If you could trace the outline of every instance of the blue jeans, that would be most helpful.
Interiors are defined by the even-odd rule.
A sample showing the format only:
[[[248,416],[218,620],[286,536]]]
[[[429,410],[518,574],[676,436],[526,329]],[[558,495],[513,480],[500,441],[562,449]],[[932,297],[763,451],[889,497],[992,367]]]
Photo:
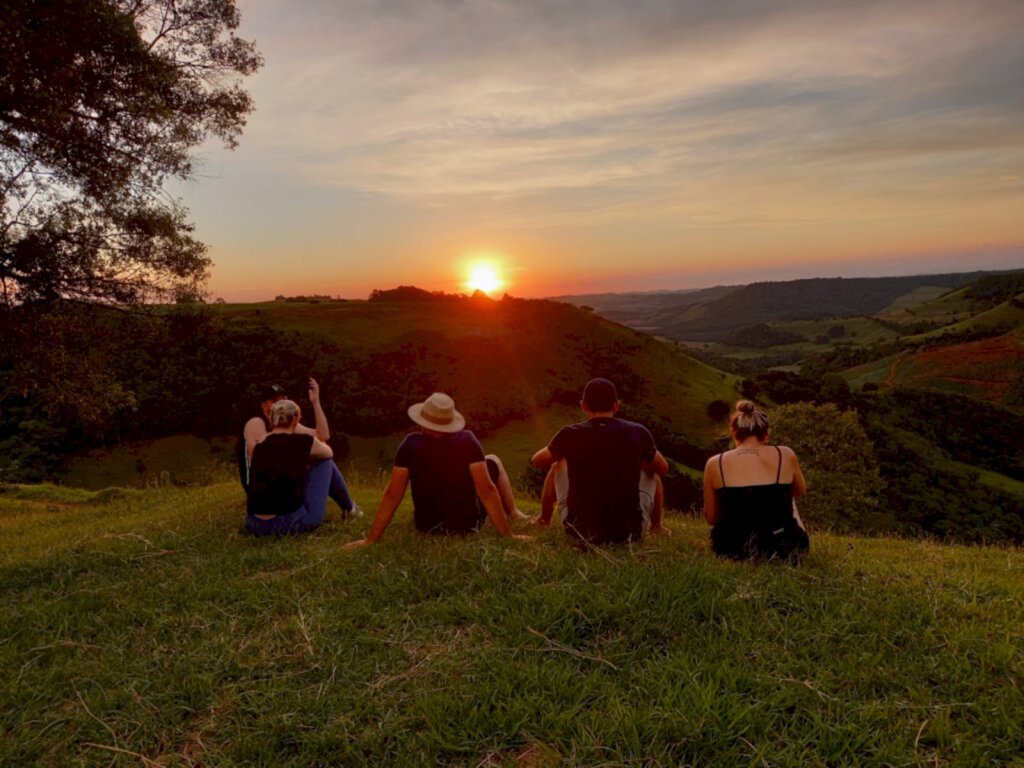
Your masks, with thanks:
[[[354,505],[342,475],[332,459],[322,459],[312,463],[307,470],[303,488],[303,503],[298,509],[291,513],[264,520],[251,514],[246,517],[246,527],[249,533],[255,536],[278,535],[307,532],[315,529],[324,521],[328,496],[334,499],[345,512],[350,512]]]

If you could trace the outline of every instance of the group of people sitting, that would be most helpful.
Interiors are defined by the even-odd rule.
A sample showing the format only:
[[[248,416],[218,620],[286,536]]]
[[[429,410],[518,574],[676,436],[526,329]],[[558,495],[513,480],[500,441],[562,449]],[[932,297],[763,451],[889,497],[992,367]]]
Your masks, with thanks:
[[[617,417],[621,405],[614,383],[597,377],[586,384],[580,404],[586,419],[563,428],[531,458],[533,466],[548,470],[542,492],[540,516],[530,519],[518,509],[507,470],[497,456],[486,453],[449,396],[440,392],[408,408],[408,416],[418,429],[405,437],[397,450],[391,475],[366,537],[346,544],[347,549],[375,544],[382,537],[411,484],[415,528],[423,533],[462,534],[478,531],[488,519],[501,537],[530,538],[512,533],[512,521],[527,521],[540,526],[550,525],[556,511],[567,534],[582,545],[598,545],[639,541],[644,535],[668,532],[663,521],[664,495],[662,480],[670,468],[645,426]],[[752,401],[741,400],[728,420],[735,447],[708,459],[704,474],[704,514],[711,527],[711,548],[718,554],[731,557],[797,558],[808,549],[809,539],[794,500],[807,489],[797,456],[787,447],[770,445],[768,415]],[[309,398],[314,412],[314,427],[302,425],[300,408],[276,385],[264,392],[260,413],[245,424],[240,452],[240,478],[247,493],[246,529],[255,536],[311,531],[325,520],[328,497],[335,500],[345,517],[361,516],[327,445],[330,435],[316,380],[309,379]]]

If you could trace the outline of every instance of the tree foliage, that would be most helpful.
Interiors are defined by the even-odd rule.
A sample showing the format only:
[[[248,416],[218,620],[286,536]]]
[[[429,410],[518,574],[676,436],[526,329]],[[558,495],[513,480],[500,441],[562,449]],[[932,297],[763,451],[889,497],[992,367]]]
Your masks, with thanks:
[[[840,411],[834,404],[812,405],[804,402],[779,407],[772,414],[772,441],[791,447],[796,452],[808,483],[808,494],[798,502],[801,514],[812,527],[844,531],[875,531],[892,527],[895,519],[880,506],[883,484],[873,446],[853,411]]]
[[[194,238],[182,204],[162,191],[165,181],[193,174],[193,150],[210,135],[234,147],[253,102],[237,81],[255,71],[261,63],[252,43],[234,36],[240,20],[233,0],[6,0],[0,18],[0,282],[3,304],[71,298],[124,303],[196,293],[210,267],[204,246]]]

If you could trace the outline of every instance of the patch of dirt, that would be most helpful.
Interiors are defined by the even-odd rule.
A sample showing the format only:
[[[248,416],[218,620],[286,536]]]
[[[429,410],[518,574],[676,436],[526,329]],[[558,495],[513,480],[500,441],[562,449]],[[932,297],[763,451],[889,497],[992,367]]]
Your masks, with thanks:
[[[1004,399],[1011,385],[1022,376],[1024,365],[1024,348],[1015,341],[1014,334],[1010,332],[998,337],[931,349],[912,354],[897,372],[897,364],[905,358],[898,358],[890,368],[887,383],[918,384],[949,384],[951,389],[960,389],[973,396],[998,403]]]

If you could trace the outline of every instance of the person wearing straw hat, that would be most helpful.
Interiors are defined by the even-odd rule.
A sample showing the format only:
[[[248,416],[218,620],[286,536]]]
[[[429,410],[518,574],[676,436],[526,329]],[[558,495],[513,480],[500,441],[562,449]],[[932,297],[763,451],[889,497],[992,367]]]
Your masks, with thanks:
[[[649,431],[643,425],[617,418],[620,403],[614,383],[605,378],[594,378],[587,383],[580,404],[587,417],[586,421],[564,427],[530,459],[535,467],[550,469],[545,485],[542,513],[534,522],[539,525],[548,525],[555,506],[559,508],[564,528],[569,535],[588,544],[619,543],[638,540],[647,532],[666,532],[662,522],[663,491],[660,478],[668,472],[668,463],[657,449]]]
[[[508,519],[526,518],[516,507],[507,473],[497,456],[484,454],[482,446],[474,434],[465,428],[465,418],[456,410],[453,398],[443,393],[433,393],[426,401],[409,406],[408,416],[420,429],[406,436],[396,453],[392,475],[382,497],[374,520],[365,538],[346,544],[345,549],[377,543],[389,524],[411,483],[414,508],[414,524],[419,532],[443,534],[476,532],[489,517],[500,536],[512,536]]]

